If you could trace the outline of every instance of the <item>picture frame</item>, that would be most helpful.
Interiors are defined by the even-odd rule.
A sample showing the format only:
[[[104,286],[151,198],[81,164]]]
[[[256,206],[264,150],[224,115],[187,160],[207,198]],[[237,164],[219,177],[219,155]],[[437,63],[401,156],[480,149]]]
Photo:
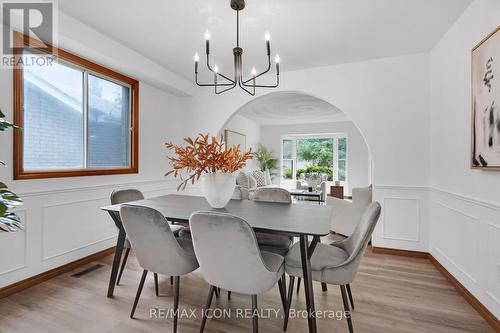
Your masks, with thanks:
[[[226,148],[229,148],[235,145],[240,145],[240,151],[242,152],[246,151],[246,135],[243,134],[238,132],[227,129],[225,129],[224,134],[224,140],[226,144]]]
[[[496,83],[500,80],[500,25],[476,45],[471,51],[471,145],[470,166],[473,169],[490,170],[500,170],[500,82]]]

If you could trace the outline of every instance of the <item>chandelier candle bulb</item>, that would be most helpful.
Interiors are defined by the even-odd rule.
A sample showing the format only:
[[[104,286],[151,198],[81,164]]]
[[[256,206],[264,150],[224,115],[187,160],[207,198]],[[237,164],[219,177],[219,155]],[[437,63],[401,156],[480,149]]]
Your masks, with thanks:
[[[251,74],[254,78],[256,75],[256,70],[254,66],[251,71]]]
[[[210,34],[208,30],[205,32],[206,46],[206,52],[207,56],[210,52],[210,45],[209,47],[210,41]]]
[[[266,31],[265,38],[266,42],[267,54],[269,57],[270,53],[270,34],[267,32]]]
[[[194,57],[195,65],[195,74],[199,73],[198,72],[198,70],[199,56],[197,52]]]

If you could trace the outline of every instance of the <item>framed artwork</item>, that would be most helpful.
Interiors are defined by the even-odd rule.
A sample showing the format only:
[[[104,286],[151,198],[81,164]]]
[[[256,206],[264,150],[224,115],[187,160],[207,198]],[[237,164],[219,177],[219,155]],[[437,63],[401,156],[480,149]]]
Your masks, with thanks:
[[[472,90],[472,124],[471,167],[475,169],[483,169],[500,170],[500,56],[500,27],[499,27],[485,38],[476,46],[472,50],[472,80],[471,84]]]
[[[246,135],[233,131],[226,129],[225,129],[224,133],[224,137],[226,145],[229,148],[235,145],[240,145],[240,151],[243,151],[242,152],[246,150]]]

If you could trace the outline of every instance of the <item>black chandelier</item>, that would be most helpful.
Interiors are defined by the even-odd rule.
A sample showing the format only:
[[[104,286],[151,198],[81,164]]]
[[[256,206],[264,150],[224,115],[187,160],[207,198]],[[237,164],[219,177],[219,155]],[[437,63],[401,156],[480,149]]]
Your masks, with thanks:
[[[271,60],[270,37],[269,33],[265,34],[266,45],[267,51],[268,65],[266,70],[259,74],[256,73],[256,69],[252,67],[251,76],[248,80],[243,79],[242,62],[242,56],[243,50],[239,45],[239,11],[245,8],[245,0],[231,0],[231,8],[236,11],[236,46],[233,50],[234,60],[234,80],[220,73],[219,72],[217,65],[211,66],[210,63],[210,34],[207,30],[205,34],[206,44],[206,63],[208,68],[213,74],[213,83],[198,83],[198,73],[199,55],[196,53],[194,57],[195,65],[195,81],[198,86],[210,87],[214,87],[215,94],[220,94],[234,88],[238,85],[242,89],[254,97],[256,88],[276,88],[279,84],[279,64],[280,60],[279,55],[275,55],[276,71],[276,83],[273,85],[264,85],[256,83],[256,79],[270,71],[271,65]],[[219,78],[222,78],[223,82],[219,82]]]

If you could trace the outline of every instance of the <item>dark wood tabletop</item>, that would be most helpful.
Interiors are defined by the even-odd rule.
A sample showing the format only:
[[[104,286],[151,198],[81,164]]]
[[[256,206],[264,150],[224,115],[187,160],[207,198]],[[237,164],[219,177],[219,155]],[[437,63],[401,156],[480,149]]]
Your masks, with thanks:
[[[300,235],[323,236],[328,234],[333,211],[331,206],[323,206],[279,203],[261,202],[250,200],[231,200],[225,208],[221,209],[213,209],[208,203],[204,197],[184,195],[171,194],[163,196],[130,202],[126,204],[144,206],[156,209],[160,212],[168,219],[174,222],[188,222],[191,214],[197,211],[218,211],[232,214],[246,220],[252,228],[266,230],[294,235]],[[103,210],[111,212],[119,212],[121,205],[111,205],[102,207]]]

